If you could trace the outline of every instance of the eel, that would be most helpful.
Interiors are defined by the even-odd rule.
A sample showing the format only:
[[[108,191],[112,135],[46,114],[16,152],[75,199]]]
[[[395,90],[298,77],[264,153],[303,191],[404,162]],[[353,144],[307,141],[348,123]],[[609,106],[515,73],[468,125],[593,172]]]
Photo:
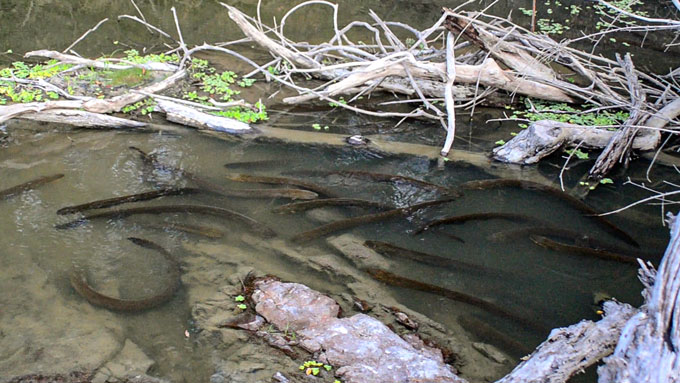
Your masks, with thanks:
[[[253,161],[245,161],[225,163],[224,167],[229,169],[240,168],[249,168],[251,169],[256,168],[267,168],[277,167],[281,165],[282,161],[280,160],[257,160]]]
[[[378,182],[393,183],[407,183],[420,188],[438,192],[447,195],[456,196],[460,197],[462,195],[458,191],[450,188],[409,177],[397,175],[354,170],[334,170],[330,171],[310,170],[291,171],[292,174],[300,174],[314,176],[322,176],[337,175],[356,178]]]
[[[493,274],[497,275],[502,274],[498,271],[494,270],[478,265],[466,262],[429,254],[416,251],[399,247],[389,243],[379,241],[367,240],[364,245],[385,256],[405,258],[417,262],[437,267],[448,267],[475,273],[488,274]]]
[[[306,200],[316,199],[318,194],[308,190],[290,188],[272,189],[229,189],[207,180],[188,171],[165,164],[160,163],[154,156],[148,154],[137,147],[131,146],[130,149],[137,151],[145,164],[170,172],[183,177],[192,182],[199,187],[224,196],[242,198],[282,198]]]
[[[139,238],[129,237],[128,240],[142,247],[157,251],[166,259],[169,265],[169,275],[167,284],[163,290],[157,294],[149,297],[138,299],[132,299],[116,298],[100,293],[90,286],[84,271],[74,268],[70,276],[70,282],[75,291],[93,305],[106,308],[113,311],[132,312],[150,309],[158,306],[169,301],[175,294],[181,285],[180,274],[180,263],[166,250],[162,247],[150,241]]]
[[[599,251],[604,251],[612,253],[616,253],[635,258],[654,259],[658,259],[661,254],[655,253],[645,252],[632,248],[626,248],[594,238],[586,234],[570,230],[545,225],[538,227],[529,227],[504,231],[497,232],[490,235],[489,239],[495,241],[505,241],[521,237],[528,237],[532,235],[542,236],[555,239],[555,238],[570,241],[577,246],[590,248]]]
[[[223,231],[210,227],[206,226],[174,223],[165,223],[163,224],[152,224],[147,226],[154,229],[179,231],[191,234],[202,236],[207,238],[216,239],[223,238],[225,234]]]
[[[392,286],[401,287],[425,292],[438,295],[449,299],[477,307],[495,315],[508,319],[526,328],[541,332],[546,332],[549,330],[535,322],[519,316],[499,306],[480,298],[456,291],[414,280],[409,279],[389,272],[384,270],[373,268],[365,270],[375,279]]]
[[[597,221],[605,230],[627,243],[637,248],[640,247],[639,243],[627,233],[602,216],[587,204],[556,188],[531,181],[512,179],[492,179],[488,180],[479,180],[466,182],[461,185],[461,189],[474,190],[488,190],[497,188],[508,187],[520,188],[527,190],[536,190],[541,191],[556,197],[568,203],[573,207],[585,213],[589,217]]]
[[[134,215],[145,214],[184,213],[191,213],[215,216],[225,218],[234,219],[243,223],[251,230],[264,237],[272,237],[277,236],[275,232],[254,219],[240,213],[227,209],[217,207],[201,205],[158,205],[156,206],[139,207],[123,209],[114,209],[107,211],[94,213],[72,221],[62,224],[56,225],[56,229],[66,229],[78,226],[89,220],[100,218],[122,218]]]
[[[316,193],[320,195],[333,198],[338,196],[336,193],[328,189],[318,185],[301,180],[282,177],[260,176],[241,174],[236,175],[226,175],[227,179],[234,182],[255,183],[279,185],[296,186]]]
[[[417,211],[429,207],[454,201],[456,197],[450,196],[445,198],[434,200],[424,202],[401,208],[394,209],[378,213],[359,216],[333,222],[296,235],[291,238],[291,241],[298,243],[306,242],[339,231],[363,225],[377,222],[403,216],[408,216]]]
[[[135,194],[94,201],[78,205],[70,206],[62,208],[57,211],[58,215],[72,214],[88,210],[98,209],[110,207],[128,203],[151,200],[165,196],[169,196],[190,194],[194,194],[200,192],[200,189],[190,188],[162,188],[162,189]]]
[[[495,212],[489,212],[485,213],[478,213],[463,215],[451,216],[431,221],[422,226],[415,231],[414,234],[419,234],[434,227],[453,224],[461,224],[468,221],[475,220],[484,220],[499,219],[523,222],[531,222],[544,224],[545,222],[537,218],[525,215],[513,213]]]
[[[638,265],[637,259],[634,257],[611,252],[606,250],[580,246],[574,244],[570,244],[551,239],[547,237],[533,234],[529,238],[537,245],[548,249],[565,252],[570,254],[579,255],[592,256],[597,258],[636,265]]]
[[[9,188],[4,190],[0,191],[0,199],[6,199],[25,191],[33,189],[47,183],[63,178],[65,174],[55,174],[48,176],[40,177],[32,180]]]
[[[281,214],[290,214],[328,206],[355,206],[379,209],[380,210],[387,210],[394,209],[394,207],[367,200],[347,198],[325,198],[327,199],[322,199],[292,203],[280,206],[274,209],[273,212]]]
[[[458,322],[464,330],[471,334],[481,342],[489,343],[499,347],[513,356],[527,355],[531,353],[532,349],[486,323],[480,319],[466,314],[464,314],[458,317]]]

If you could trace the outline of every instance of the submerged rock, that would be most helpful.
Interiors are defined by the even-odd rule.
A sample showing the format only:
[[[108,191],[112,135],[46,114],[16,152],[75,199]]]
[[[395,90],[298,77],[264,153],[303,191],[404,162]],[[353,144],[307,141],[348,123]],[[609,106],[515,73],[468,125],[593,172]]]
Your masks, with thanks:
[[[336,373],[347,383],[412,382],[466,382],[454,374],[451,368],[443,362],[442,357],[428,350],[418,349],[394,333],[384,324],[376,319],[364,314],[357,314],[348,318],[336,318],[340,308],[334,300],[303,285],[292,283],[285,283],[270,279],[256,283],[256,290],[252,296],[256,304],[256,311],[280,329],[290,329],[296,331],[301,346],[310,352],[317,353],[319,359],[339,368]]]
[[[127,339],[121,351],[110,361],[106,365],[99,369],[91,382],[98,383],[119,382],[124,381],[127,377],[144,375],[154,363],[135,343]]]

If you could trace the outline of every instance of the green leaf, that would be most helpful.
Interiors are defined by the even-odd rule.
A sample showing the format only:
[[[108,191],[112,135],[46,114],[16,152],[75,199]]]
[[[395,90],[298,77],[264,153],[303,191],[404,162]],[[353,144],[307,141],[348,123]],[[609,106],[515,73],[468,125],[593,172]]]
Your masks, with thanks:
[[[501,139],[501,140],[496,141],[495,144],[498,145],[504,145],[506,142],[505,141]]]
[[[245,297],[241,295],[239,295],[234,298],[234,300],[237,302],[241,302],[245,301]]]
[[[612,179],[610,178],[604,178],[599,181],[600,184],[612,184],[614,183]]]
[[[242,310],[245,310],[247,307],[248,306],[244,304],[241,304],[237,305],[238,308]]]

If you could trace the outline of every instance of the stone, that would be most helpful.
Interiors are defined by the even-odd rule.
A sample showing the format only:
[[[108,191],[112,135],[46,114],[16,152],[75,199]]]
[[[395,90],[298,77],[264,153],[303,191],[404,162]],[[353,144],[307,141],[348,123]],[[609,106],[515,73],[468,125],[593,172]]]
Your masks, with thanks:
[[[283,331],[287,330],[298,331],[318,323],[322,323],[338,316],[340,307],[333,299],[301,284],[293,283],[283,283],[270,278],[256,283],[256,291],[252,294],[252,298],[256,305],[255,310],[269,322],[275,325],[278,329]]]
[[[337,319],[339,305],[330,298],[303,285],[295,283],[285,283],[272,279],[267,279],[256,283],[256,290],[252,296],[256,304],[256,311],[280,329],[287,328],[295,331],[301,347],[317,355],[317,360],[322,360],[338,368],[336,372],[347,383],[429,382],[450,383],[461,383],[465,381],[454,374],[450,366],[443,363],[441,355],[417,349],[393,332],[384,324],[376,319],[364,314],[357,314],[348,318]]]
[[[154,363],[137,345],[127,338],[123,347],[119,353],[114,358],[101,368],[97,372],[93,379],[93,383],[117,382],[124,381],[127,377],[145,374]]]

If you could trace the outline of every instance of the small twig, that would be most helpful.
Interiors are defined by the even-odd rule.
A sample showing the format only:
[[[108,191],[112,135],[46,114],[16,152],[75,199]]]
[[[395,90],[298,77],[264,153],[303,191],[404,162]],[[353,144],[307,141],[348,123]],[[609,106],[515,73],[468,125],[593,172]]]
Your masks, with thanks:
[[[143,21],[146,22],[145,16],[137,5],[134,0],[130,0],[133,6],[136,10],[140,16]],[[153,33],[153,30],[147,25],[145,25],[145,26],[149,32],[149,33]]]
[[[108,18],[104,18],[104,19],[100,21],[92,28],[87,31],[65,49],[61,52],[65,53],[69,51],[70,50],[92,32],[94,32],[100,25],[109,20]]]
[[[446,45],[447,59],[446,63],[447,75],[447,80],[445,88],[445,99],[447,114],[447,133],[444,145],[440,155],[444,156],[448,155],[454,140],[455,132],[455,112],[453,96],[453,85],[456,77],[455,60],[455,54],[454,50],[455,40],[452,32],[448,32],[447,35]]]
[[[184,41],[179,23],[177,16],[175,7],[173,6],[171,9],[175,23],[177,31],[179,37],[180,47],[184,53],[184,58],[183,56],[182,63],[184,63],[190,56],[189,51]],[[183,68],[182,64],[179,69]]]
[[[175,39],[169,34],[165,32],[157,27],[150,24],[144,20],[137,18],[139,17],[128,15],[121,15],[117,17],[119,20],[125,18],[130,19],[137,22],[142,24],[148,28],[149,28],[161,34],[161,35],[174,41],[178,41]]]
[[[563,174],[569,162],[573,156],[577,151],[582,144],[583,144],[583,140],[577,144],[577,145],[570,153],[561,169],[559,176],[561,191],[565,191],[563,179]]]

